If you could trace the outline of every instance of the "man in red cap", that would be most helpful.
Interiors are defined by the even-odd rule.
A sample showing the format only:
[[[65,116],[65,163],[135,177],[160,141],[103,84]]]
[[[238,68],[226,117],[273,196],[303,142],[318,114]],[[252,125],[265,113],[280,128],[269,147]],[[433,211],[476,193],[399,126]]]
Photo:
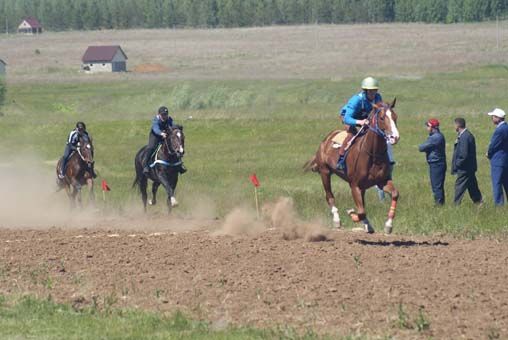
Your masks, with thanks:
[[[430,180],[435,202],[438,205],[443,205],[445,201],[444,185],[447,166],[446,167],[445,139],[439,129],[440,122],[436,119],[429,119],[425,124],[429,133],[429,137],[423,144],[419,145],[419,152],[426,152],[426,159],[429,166],[429,170]]]

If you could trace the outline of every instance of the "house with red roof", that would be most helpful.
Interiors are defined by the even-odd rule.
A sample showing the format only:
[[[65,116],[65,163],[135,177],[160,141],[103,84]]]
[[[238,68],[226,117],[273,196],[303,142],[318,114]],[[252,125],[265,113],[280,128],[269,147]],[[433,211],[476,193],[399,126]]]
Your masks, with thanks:
[[[42,33],[42,26],[38,20],[34,17],[29,16],[24,18],[21,23],[18,27],[18,33],[30,35],[38,34]]]
[[[82,58],[82,70],[88,73],[109,72],[125,72],[127,69],[126,65],[127,57],[125,53],[120,46],[116,45],[111,46],[89,46]]]

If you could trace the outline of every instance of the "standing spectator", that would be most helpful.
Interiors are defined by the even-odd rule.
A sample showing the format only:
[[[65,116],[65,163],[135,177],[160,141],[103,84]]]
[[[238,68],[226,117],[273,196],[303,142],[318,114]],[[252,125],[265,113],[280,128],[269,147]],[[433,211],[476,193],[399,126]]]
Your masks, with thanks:
[[[496,128],[489,145],[487,156],[491,164],[491,173],[494,201],[496,206],[500,206],[504,205],[503,187],[506,195],[508,199],[508,126],[505,121],[506,113],[502,110],[497,108],[487,114],[492,117],[492,120]]]
[[[458,206],[461,202],[466,190],[468,190],[470,197],[475,204],[479,204],[482,203],[482,196],[478,186],[477,178],[475,174],[477,170],[476,145],[474,136],[466,127],[466,121],[462,118],[456,118],[454,122],[457,134],[457,139],[454,145],[454,149],[452,161],[452,175],[457,175],[455,186],[455,192],[454,203]]]
[[[445,183],[446,170],[445,139],[439,129],[440,122],[436,119],[429,119],[426,124],[427,130],[429,133],[429,137],[423,144],[419,145],[419,152],[426,152],[426,159],[429,166],[429,170],[430,180],[435,202],[438,205],[443,205],[445,202],[444,181]]]

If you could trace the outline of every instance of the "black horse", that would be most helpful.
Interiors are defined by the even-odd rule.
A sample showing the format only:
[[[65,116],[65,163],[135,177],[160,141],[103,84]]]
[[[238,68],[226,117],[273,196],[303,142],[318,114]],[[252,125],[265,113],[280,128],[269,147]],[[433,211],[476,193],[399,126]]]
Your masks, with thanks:
[[[136,177],[133,184],[133,188],[138,186],[141,193],[143,205],[146,213],[147,203],[155,206],[158,187],[162,184],[167,193],[167,201],[168,213],[170,213],[172,208],[178,204],[174,196],[175,191],[178,180],[179,171],[184,153],[184,141],[185,139],[182,127],[176,126],[166,131],[167,136],[157,148],[154,156],[150,158],[150,170],[148,174],[143,174],[143,165],[142,161],[147,150],[147,145],[140,149],[136,155],[135,162]],[[147,201],[147,193],[148,179],[152,180],[152,200]]]

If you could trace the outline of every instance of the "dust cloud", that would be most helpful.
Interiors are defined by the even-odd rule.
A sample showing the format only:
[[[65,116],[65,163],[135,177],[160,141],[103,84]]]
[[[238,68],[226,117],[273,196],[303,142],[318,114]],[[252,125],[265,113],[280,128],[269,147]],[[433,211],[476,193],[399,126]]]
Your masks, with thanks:
[[[327,229],[318,224],[301,221],[297,216],[292,198],[282,197],[274,202],[265,204],[262,209],[262,218],[258,220],[255,211],[246,207],[237,208],[231,211],[226,217],[220,229],[213,233],[213,235],[222,235],[239,236],[246,235],[250,236],[257,235],[269,229],[274,229],[282,232],[282,239],[287,240],[304,239],[310,242],[328,241]]]

